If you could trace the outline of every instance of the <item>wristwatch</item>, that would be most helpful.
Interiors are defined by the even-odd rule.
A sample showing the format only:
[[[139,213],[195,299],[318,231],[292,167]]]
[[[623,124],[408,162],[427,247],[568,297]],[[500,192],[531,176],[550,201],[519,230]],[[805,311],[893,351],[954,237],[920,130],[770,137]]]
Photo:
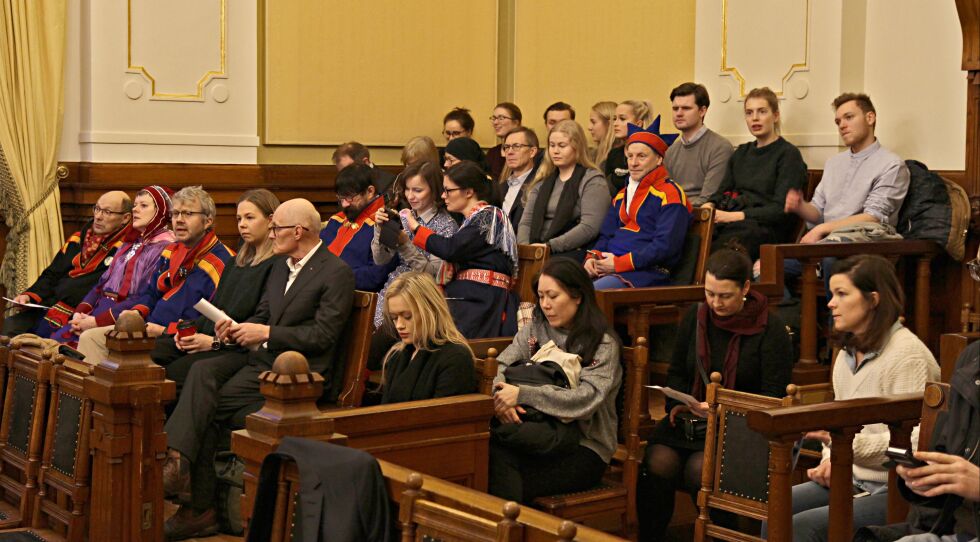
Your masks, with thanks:
[[[221,349],[222,344],[220,340],[216,337],[214,337],[211,346],[211,350],[213,351],[217,351]]]

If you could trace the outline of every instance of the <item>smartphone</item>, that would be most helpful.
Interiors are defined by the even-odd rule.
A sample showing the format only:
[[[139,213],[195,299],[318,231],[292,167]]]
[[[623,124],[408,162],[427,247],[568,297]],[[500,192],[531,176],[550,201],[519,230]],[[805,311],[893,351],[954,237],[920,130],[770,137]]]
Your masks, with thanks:
[[[910,468],[915,468],[925,466],[929,463],[915,458],[912,451],[908,449],[893,447],[888,447],[885,454],[890,460],[897,464]]]
[[[600,260],[604,259],[604,257],[601,251],[593,249],[594,250],[588,250],[587,253],[589,256],[595,259]]]
[[[399,236],[402,230],[402,225],[399,214],[394,210],[386,208],[385,210],[390,220],[381,224],[381,228],[379,234],[379,242],[384,246],[394,249],[398,248],[398,242]]]
[[[58,348],[58,353],[66,357],[79,361],[84,361],[85,355],[79,351],[66,345],[60,345]]]

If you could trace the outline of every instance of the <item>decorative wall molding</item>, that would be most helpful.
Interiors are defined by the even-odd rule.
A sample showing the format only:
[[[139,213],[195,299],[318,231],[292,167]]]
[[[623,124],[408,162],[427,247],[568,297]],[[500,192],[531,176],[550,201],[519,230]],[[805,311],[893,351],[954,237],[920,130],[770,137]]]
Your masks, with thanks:
[[[258,136],[230,134],[172,133],[152,132],[120,132],[91,131],[79,133],[79,143],[114,144],[141,144],[164,145],[188,145],[207,146],[256,147],[259,143]]]
[[[740,69],[734,65],[729,65],[729,5],[737,0],[722,0],[721,43],[721,76],[729,76],[737,83],[739,98],[744,98],[747,93],[746,88],[746,80]],[[794,75],[799,72],[809,71],[810,31],[810,0],[801,0],[804,4],[804,18],[802,32],[804,54],[802,60],[791,64],[781,79],[781,85],[779,89],[771,89],[780,97],[784,96],[787,84]],[[799,100],[805,97],[809,87],[799,97],[800,91],[794,89],[794,93]],[[759,10],[758,6],[752,8]],[[784,4],[786,0],[781,0]]]
[[[141,64],[134,66],[133,55],[133,0],[127,0],[127,73],[140,74],[150,85],[149,100],[176,101],[194,101],[201,102],[205,101],[204,93],[206,87],[211,80],[227,77],[226,70],[227,0],[211,0],[219,2],[219,48],[220,60],[218,68],[207,71],[197,80],[195,92],[163,92],[157,90],[158,80],[149,72],[150,68]],[[132,94],[127,90],[127,96],[133,99]],[[225,100],[215,100],[221,103]]]

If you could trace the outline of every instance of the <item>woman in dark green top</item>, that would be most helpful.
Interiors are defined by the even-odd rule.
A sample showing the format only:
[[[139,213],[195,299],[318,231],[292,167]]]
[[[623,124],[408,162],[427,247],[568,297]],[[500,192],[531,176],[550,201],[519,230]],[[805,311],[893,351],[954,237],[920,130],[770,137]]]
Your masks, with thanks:
[[[383,370],[382,404],[428,399],[477,392],[473,354],[464,338],[455,325],[445,299],[431,275],[414,271],[401,274],[388,286],[384,310],[386,325],[392,325],[394,334],[401,339],[389,351],[384,360]]]
[[[768,87],[749,91],[744,104],[745,123],[756,140],[737,147],[729,160],[726,174],[717,192],[711,196],[705,205],[715,207],[715,227],[712,244],[712,251],[725,247],[744,249],[753,261],[759,257],[759,247],[763,244],[794,242],[796,216],[784,212],[786,196],[790,189],[805,189],[807,182],[807,167],[799,150],[779,135],[780,116],[778,98]]]
[[[236,217],[242,241],[234,266],[226,265],[211,302],[235,321],[242,322],[252,315],[264,291],[264,284],[273,265],[283,262],[283,257],[273,255],[272,242],[269,236],[269,226],[272,215],[280,203],[275,195],[263,188],[245,192],[238,201]],[[236,348],[219,343],[214,336],[214,323],[202,316],[193,322],[197,333],[184,337],[164,334],[158,337],[150,358],[157,364],[165,367],[167,378],[176,382],[178,394],[190,368],[195,361],[210,356],[224,348]]]

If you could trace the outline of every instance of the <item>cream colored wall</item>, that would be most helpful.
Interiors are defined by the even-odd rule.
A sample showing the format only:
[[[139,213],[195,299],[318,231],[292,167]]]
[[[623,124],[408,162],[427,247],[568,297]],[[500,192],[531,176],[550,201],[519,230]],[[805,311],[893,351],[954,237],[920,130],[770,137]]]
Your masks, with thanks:
[[[122,2],[70,2],[64,131],[59,159],[65,161],[138,162],[255,163],[258,144],[257,123],[256,0],[173,0],[164,3],[141,0]]]
[[[264,144],[258,153],[260,163],[327,163],[334,145],[353,138],[370,146],[375,163],[397,164],[401,146],[414,135],[428,135],[443,145],[441,117],[455,105],[469,107],[476,121],[475,138],[486,147],[496,144],[488,118],[495,103],[513,100],[523,111],[526,124],[544,135],[542,113],[549,104],[561,99],[572,104],[578,112],[577,120],[586,129],[591,105],[600,100],[647,99],[660,111],[668,111],[670,88],[693,76],[694,1],[659,2],[621,0],[599,3],[583,0],[474,0],[463,3],[444,0],[420,0],[410,3],[386,0],[362,4],[319,0],[299,0],[288,3],[265,2]],[[626,18],[636,23],[637,32],[629,36],[614,22]],[[358,20],[372,20],[370,27],[350,23]]]
[[[961,34],[954,3],[915,0],[697,0],[695,77],[707,86],[713,100],[707,119],[708,125],[737,144],[750,140],[742,115],[743,93],[755,87],[768,86],[779,93],[784,137],[800,148],[810,168],[820,169],[828,157],[842,150],[829,103],[844,91],[869,92],[879,113],[881,141],[906,158],[917,158],[935,169],[962,169],[964,165],[965,133],[965,78],[960,68]]]

